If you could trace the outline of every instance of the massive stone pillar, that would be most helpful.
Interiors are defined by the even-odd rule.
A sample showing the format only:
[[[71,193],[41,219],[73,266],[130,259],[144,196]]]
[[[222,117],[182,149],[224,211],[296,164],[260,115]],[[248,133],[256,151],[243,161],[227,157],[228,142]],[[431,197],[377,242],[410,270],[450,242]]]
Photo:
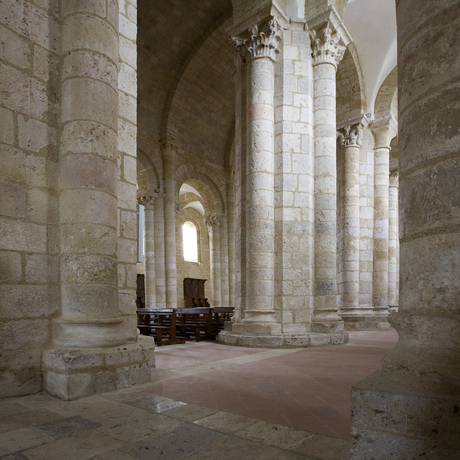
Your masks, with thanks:
[[[174,183],[176,147],[169,143],[164,145],[163,152],[164,191],[165,195],[164,202],[164,217],[165,239],[165,252],[166,308],[177,308],[177,277],[176,254],[175,206],[176,208],[175,193],[175,188]]]
[[[206,217],[206,222],[209,230],[210,248],[211,269],[212,283],[212,307],[218,307],[222,306],[221,259],[221,228],[222,215],[218,214],[211,214]]]
[[[363,125],[358,123],[341,129],[337,133],[339,151],[342,167],[341,173],[339,205],[340,211],[339,234],[341,238],[339,260],[339,284],[338,288],[339,296],[339,315],[346,321],[352,322],[363,314],[359,309],[359,292],[360,272],[359,268],[360,252],[360,159],[360,150]]]
[[[374,158],[374,235],[373,268],[373,310],[376,315],[384,315],[388,314],[388,261],[389,215],[389,200],[390,144],[396,132],[391,119],[372,126],[372,131],[375,139]]]
[[[342,58],[346,48],[338,44],[338,37],[333,34],[328,22],[324,27],[317,32],[312,30],[312,48],[314,79],[314,124],[315,146],[315,182],[314,189],[315,193],[314,206],[315,242],[314,271],[314,312],[312,324],[312,330],[318,332],[333,332],[343,330],[343,321],[337,314],[338,309],[337,300],[337,256],[336,217],[337,213],[336,194],[336,90],[336,74],[337,66]]]
[[[396,309],[399,304],[398,281],[398,267],[399,263],[398,252],[399,247],[398,234],[398,187],[399,185],[398,172],[393,170],[390,174],[389,183],[389,230],[388,253],[388,296],[389,310],[392,311]]]
[[[118,1],[113,1],[105,15],[94,14],[92,6],[79,3],[65,4],[62,21],[62,57],[60,175],[61,313],[53,322],[53,347],[44,352],[45,387],[48,392],[63,399],[74,399],[91,393],[107,391],[150,380],[149,351],[140,349],[137,343],[128,344],[118,309],[117,254],[117,171],[118,89],[117,74],[118,52]],[[115,361],[111,358],[115,352],[119,356]],[[91,60],[95,66],[87,66]]]
[[[145,287],[145,302],[146,308],[155,308],[156,304],[155,264],[154,233],[154,204],[155,196],[145,196],[140,198],[140,202],[144,207],[144,228],[145,248],[144,255],[145,277],[144,285]]]
[[[459,457],[460,443],[459,395],[460,391],[460,194],[459,190],[460,164],[459,140],[460,104],[460,68],[457,64],[460,22],[460,5],[458,1],[433,2],[429,0],[399,0],[397,4],[399,91],[399,136],[400,224],[401,279],[399,312],[390,315],[390,321],[399,334],[399,342],[383,359],[382,368],[354,387],[352,393],[353,459],[421,458],[452,459]]]
[[[304,21],[283,23],[284,31],[273,18],[258,21],[258,26],[251,28],[248,35],[236,27],[236,44],[243,56],[242,62],[237,62],[235,148],[237,236],[236,283],[236,314],[230,328],[219,334],[219,342],[244,346],[283,347],[314,346],[346,342],[347,334],[343,332],[343,321],[337,315],[337,304],[334,300],[334,324],[329,323],[319,331],[312,328],[313,293],[313,248],[314,244],[313,219],[314,173],[313,118],[313,72],[309,32]],[[335,201],[335,111],[327,134],[332,133],[334,166],[334,187],[332,195]],[[335,287],[336,259],[334,222],[333,277]],[[333,89],[329,91],[335,104],[335,65],[326,64],[334,70]],[[336,49],[344,50],[331,37]],[[281,41],[281,33],[285,38],[286,43]],[[241,85],[245,81],[246,93]],[[329,107],[331,101],[323,101]]]

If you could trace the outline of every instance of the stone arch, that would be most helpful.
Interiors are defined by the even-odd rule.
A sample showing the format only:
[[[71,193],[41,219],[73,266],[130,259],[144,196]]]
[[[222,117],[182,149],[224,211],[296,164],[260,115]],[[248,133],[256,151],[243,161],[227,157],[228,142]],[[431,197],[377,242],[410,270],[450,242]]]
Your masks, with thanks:
[[[379,89],[375,103],[375,119],[389,117],[393,117],[397,122],[398,118],[398,82],[397,67],[395,67],[386,78]]]
[[[162,123],[161,133],[162,138],[174,140],[180,144],[186,153],[191,153],[221,166],[225,166],[225,151],[228,140],[233,131],[234,119],[234,80],[232,75],[234,64],[233,56],[234,50],[228,39],[226,31],[232,22],[231,10],[218,19],[191,51],[183,63],[179,76],[169,90]]]
[[[153,157],[148,155],[141,150],[138,150],[137,163],[137,171],[138,193],[141,196],[155,193],[155,190],[161,189],[161,180],[160,175],[156,166],[153,161]]]
[[[363,114],[365,110],[365,105],[364,88],[359,67],[356,63],[354,48],[350,44],[341,62],[339,63],[337,71],[337,123],[344,122],[349,119],[353,119],[357,118]]]
[[[184,183],[190,183],[201,195],[206,204],[210,208],[204,210],[213,213],[224,213],[226,208],[224,198],[226,189],[224,181],[217,178],[215,172],[209,170],[203,165],[188,163],[184,163],[176,169],[175,176],[175,196],[179,198],[180,188]],[[210,178],[214,175],[214,179]]]

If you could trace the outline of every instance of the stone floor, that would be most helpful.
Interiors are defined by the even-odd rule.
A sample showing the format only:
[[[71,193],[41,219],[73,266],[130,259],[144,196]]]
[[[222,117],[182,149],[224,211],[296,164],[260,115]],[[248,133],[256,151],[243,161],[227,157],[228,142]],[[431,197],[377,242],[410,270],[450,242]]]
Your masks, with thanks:
[[[350,449],[349,440],[350,386],[378,368],[382,356],[397,340],[396,332],[387,331],[368,333],[351,333],[349,345],[319,349],[273,350],[236,348],[205,342],[156,348],[157,369],[153,372],[154,383],[108,394],[89,397],[76,401],[64,402],[43,394],[0,400],[0,460],[99,460],[168,459],[211,460],[217,459],[346,460]]]

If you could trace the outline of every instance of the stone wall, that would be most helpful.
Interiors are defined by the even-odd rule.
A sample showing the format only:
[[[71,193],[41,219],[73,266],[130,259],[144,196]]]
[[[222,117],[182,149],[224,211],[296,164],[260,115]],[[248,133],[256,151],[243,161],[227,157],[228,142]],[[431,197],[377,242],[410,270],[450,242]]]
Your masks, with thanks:
[[[0,397],[38,392],[42,389],[41,351],[51,340],[51,320],[60,310],[59,267],[58,147],[59,137],[57,127],[60,110],[59,90],[60,84],[59,60],[61,28],[57,1],[42,2],[1,0],[0,5],[0,79],[2,88],[0,94],[0,297],[0,348],[2,352],[0,363]]]
[[[136,264],[137,244],[136,217],[137,197],[136,198],[137,183],[136,156],[137,114],[137,74],[136,46],[137,32],[137,0],[119,0],[120,13],[119,18],[119,64],[118,87],[119,107],[118,130],[118,155],[117,160],[118,172],[118,266],[119,306],[120,315],[123,319],[125,330],[129,341],[137,341],[137,319],[134,314],[137,270]]]

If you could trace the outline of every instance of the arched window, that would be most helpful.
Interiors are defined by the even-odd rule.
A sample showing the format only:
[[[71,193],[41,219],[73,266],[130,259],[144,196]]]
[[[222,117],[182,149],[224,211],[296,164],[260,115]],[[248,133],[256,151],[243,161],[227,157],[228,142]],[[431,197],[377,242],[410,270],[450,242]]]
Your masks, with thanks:
[[[198,250],[197,229],[195,224],[191,221],[187,221],[182,225],[183,248],[183,255],[185,261],[194,262],[198,262]]]

